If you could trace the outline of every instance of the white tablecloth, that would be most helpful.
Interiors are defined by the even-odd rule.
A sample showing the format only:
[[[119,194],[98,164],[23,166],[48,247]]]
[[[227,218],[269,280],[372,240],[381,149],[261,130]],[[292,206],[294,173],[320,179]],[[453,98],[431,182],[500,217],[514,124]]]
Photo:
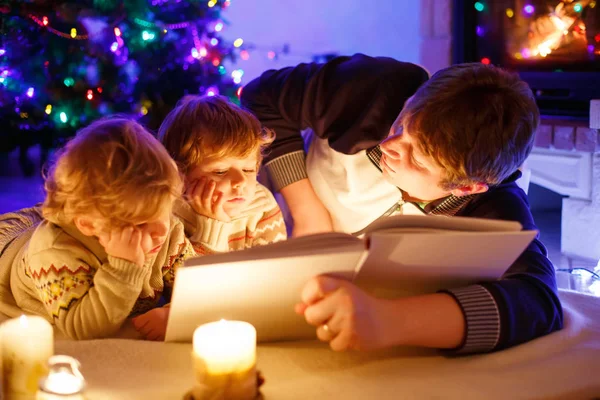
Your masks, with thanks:
[[[455,358],[447,358],[432,350],[407,348],[375,353],[336,353],[318,342],[295,342],[261,345],[258,349],[258,366],[267,381],[261,390],[266,399],[423,399],[437,398],[478,399],[590,399],[600,396],[600,299],[574,292],[561,291],[565,315],[565,329],[517,347],[492,354]],[[192,344],[157,343],[122,339],[109,339],[77,342],[57,340],[55,353],[72,355],[81,361],[83,373],[88,383],[86,394],[89,400],[146,399],[179,399],[194,383],[191,356]]]

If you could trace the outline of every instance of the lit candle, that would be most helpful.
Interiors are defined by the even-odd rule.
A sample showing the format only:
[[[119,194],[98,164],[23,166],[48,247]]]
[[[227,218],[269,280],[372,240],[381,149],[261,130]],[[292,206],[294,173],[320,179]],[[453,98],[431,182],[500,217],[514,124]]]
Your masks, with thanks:
[[[80,371],[80,365],[78,361],[72,357],[63,355],[58,355],[50,358],[48,362],[49,368],[48,376],[44,378],[40,381],[39,390],[37,394],[36,400],[82,400],[85,381]]]
[[[8,399],[32,398],[36,393],[39,379],[47,374],[47,360],[52,356],[54,349],[52,325],[43,318],[38,316],[24,316],[4,322],[0,327],[2,354],[2,372],[3,394]]]
[[[223,320],[202,325],[195,330],[193,337],[194,360],[196,375],[199,384],[211,392],[220,393],[224,398],[237,400],[254,399],[257,395],[256,352],[256,330],[251,324],[240,321],[228,321]]]

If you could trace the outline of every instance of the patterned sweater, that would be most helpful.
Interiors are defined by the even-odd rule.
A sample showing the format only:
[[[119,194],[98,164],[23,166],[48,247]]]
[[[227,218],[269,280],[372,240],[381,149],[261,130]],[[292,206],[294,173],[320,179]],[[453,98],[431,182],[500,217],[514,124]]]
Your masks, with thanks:
[[[129,316],[145,312],[157,306],[163,291],[172,287],[176,270],[186,258],[194,255],[193,247],[184,235],[183,224],[172,216],[169,237],[159,252],[147,261],[143,268],[123,259],[108,256],[96,238],[83,235],[74,225],[61,226],[45,221],[36,228],[30,240],[20,248],[12,263],[10,285],[15,302],[24,312],[44,316],[68,337],[76,339],[89,339],[109,336],[117,331]]]
[[[255,196],[241,214],[228,223],[197,214],[185,201],[177,201],[174,207],[174,213],[184,222],[186,235],[190,239],[198,255],[238,250],[285,240],[287,237],[285,225],[281,211],[271,192],[261,184],[257,184]]]

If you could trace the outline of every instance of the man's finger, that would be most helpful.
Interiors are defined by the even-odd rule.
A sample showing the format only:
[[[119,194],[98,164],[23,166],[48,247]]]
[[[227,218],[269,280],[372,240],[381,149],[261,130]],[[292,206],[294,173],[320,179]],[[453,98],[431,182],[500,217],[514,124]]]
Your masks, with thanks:
[[[310,305],[318,301],[327,295],[327,294],[336,290],[346,282],[344,281],[324,275],[320,275],[309,280],[302,290],[301,297],[303,303],[309,305]]]
[[[336,292],[325,296],[322,300],[318,301],[307,307],[304,313],[304,317],[308,323],[314,326],[318,326],[324,324],[331,319],[339,308],[339,296],[336,296]]]

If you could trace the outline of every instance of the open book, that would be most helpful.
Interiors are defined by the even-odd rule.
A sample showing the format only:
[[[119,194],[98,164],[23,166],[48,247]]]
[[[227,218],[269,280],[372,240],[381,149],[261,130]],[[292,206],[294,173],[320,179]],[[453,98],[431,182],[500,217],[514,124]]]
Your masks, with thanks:
[[[290,239],[286,241],[239,251],[189,259],[176,275],[166,336],[166,341],[190,341],[194,330],[200,324],[222,319],[248,321],[256,327],[259,341],[286,340],[315,337],[315,331],[299,316],[294,313],[294,306],[300,299],[301,289],[312,276],[328,274],[352,281],[366,290],[380,296],[432,293],[438,290],[498,279],[532,241],[538,231],[523,231],[521,225],[516,222],[457,217],[399,215],[378,220],[369,226],[363,238],[341,233],[326,233]]]

